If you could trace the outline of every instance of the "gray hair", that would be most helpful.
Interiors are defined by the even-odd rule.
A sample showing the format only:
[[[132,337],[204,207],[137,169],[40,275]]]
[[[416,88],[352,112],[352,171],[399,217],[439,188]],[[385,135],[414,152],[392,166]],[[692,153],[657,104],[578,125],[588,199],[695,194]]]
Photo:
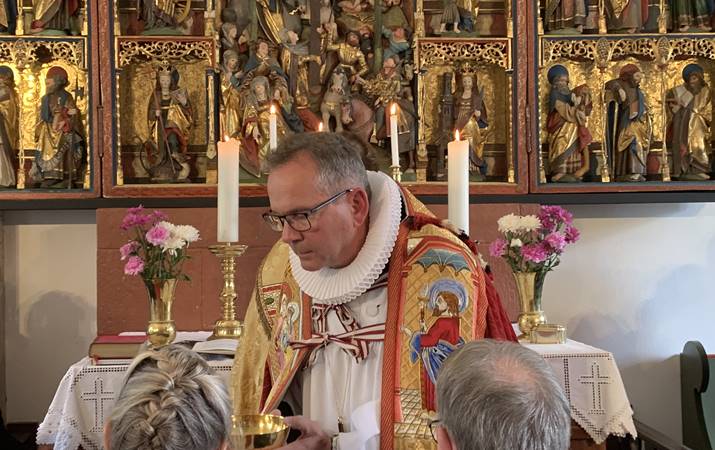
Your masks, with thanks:
[[[357,185],[363,187],[369,194],[369,187],[366,169],[361,156],[366,150],[357,143],[355,139],[346,137],[343,133],[318,132],[316,133],[300,133],[292,135],[281,143],[274,151],[268,154],[265,161],[268,173],[276,168],[292,161],[301,155],[307,155],[313,160],[317,167],[318,176],[316,182],[317,187],[327,195],[331,195],[342,189],[353,187]]]
[[[196,353],[180,345],[170,345],[157,350],[142,353],[134,360],[127,374],[126,382],[120,393],[108,422],[109,438],[109,450],[215,450],[228,440],[231,424],[231,404],[226,386],[204,359]]]
[[[516,343],[501,341],[479,340],[467,343],[448,358],[439,374],[437,382],[437,408],[442,424],[448,432],[458,450],[496,450],[500,449],[527,450],[567,450],[570,444],[570,418],[568,401],[552,370],[540,355]]]

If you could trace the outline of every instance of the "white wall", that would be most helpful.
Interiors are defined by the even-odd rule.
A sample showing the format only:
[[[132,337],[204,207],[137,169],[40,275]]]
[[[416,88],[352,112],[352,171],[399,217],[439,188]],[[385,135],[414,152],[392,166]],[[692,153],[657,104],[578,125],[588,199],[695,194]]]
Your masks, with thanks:
[[[582,235],[582,240],[567,249],[560,266],[547,277],[543,295],[543,307],[547,312],[550,321],[567,325],[570,337],[610,351],[614,353],[636,415],[643,422],[663,432],[677,441],[681,439],[679,354],[687,340],[700,340],[710,353],[715,353],[715,296],[713,292],[715,276],[715,204],[649,204],[651,205],[570,206]]]
[[[8,422],[41,421],[53,397],[57,385],[69,366],[85,355],[89,344],[96,335],[96,228],[94,211],[37,211],[33,212],[4,212],[4,255],[7,410],[5,417]]]
[[[550,321],[567,325],[570,337],[614,352],[634,409],[642,421],[679,441],[681,433],[678,354],[687,340],[698,339],[715,354],[715,310],[712,292],[715,278],[715,204],[607,205],[569,207],[582,234],[582,240],[567,249],[560,266],[547,277],[544,293],[544,305]],[[66,211],[62,212],[6,212],[4,225],[5,255],[8,419],[12,421],[41,421],[58,382],[68,366],[83,356],[96,330],[96,234],[94,212]]]

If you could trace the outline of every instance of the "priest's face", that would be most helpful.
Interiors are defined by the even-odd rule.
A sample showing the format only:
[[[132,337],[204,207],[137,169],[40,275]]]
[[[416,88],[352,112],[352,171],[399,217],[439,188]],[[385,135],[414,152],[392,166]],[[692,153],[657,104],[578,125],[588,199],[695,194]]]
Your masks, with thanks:
[[[285,222],[281,237],[282,241],[288,244],[299,258],[303,269],[309,271],[315,271],[326,267],[339,268],[350,264],[357,255],[364,242],[365,225],[369,207],[365,190],[354,186],[347,186],[343,189],[354,188],[354,190],[342,196],[332,203],[309,215],[310,229],[306,231],[297,231]],[[306,154],[299,154],[296,158],[272,170],[267,180],[267,188],[271,212],[280,215],[309,211],[340,192],[341,188],[333,192],[325,192],[318,187],[318,169],[312,158]]]

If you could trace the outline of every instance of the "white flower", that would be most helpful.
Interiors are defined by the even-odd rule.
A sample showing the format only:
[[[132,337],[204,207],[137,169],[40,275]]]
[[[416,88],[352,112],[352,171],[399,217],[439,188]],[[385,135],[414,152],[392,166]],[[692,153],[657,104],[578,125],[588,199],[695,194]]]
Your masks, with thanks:
[[[498,231],[505,234],[510,233],[518,232],[519,230],[520,217],[512,213],[504,216],[498,219]]]
[[[162,252],[169,252],[172,256],[176,255],[176,251],[182,248],[186,245],[186,242],[182,239],[176,236],[172,235],[162,246]]]
[[[199,231],[194,227],[190,225],[180,225],[174,227],[173,235],[183,240],[187,243],[191,243],[196,242],[199,238]]]
[[[521,231],[528,232],[534,231],[541,228],[541,224],[540,220],[537,216],[533,215],[528,215],[526,216],[522,216],[519,225]]]
[[[173,235],[174,235],[176,228],[177,227],[173,224],[169,222],[165,221],[162,221],[158,223],[158,224],[168,231]]]
[[[522,243],[521,239],[515,238],[513,239],[512,239],[510,243],[510,247],[522,247],[523,245],[523,241]]]

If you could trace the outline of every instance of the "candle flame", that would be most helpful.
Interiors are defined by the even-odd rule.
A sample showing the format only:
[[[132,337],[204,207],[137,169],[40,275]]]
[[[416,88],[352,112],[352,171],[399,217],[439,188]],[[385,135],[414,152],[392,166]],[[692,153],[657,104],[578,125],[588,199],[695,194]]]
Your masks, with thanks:
[[[224,135],[223,140],[224,142],[228,142],[230,140],[228,135]]]
[[[397,113],[397,105],[396,103],[392,103],[390,110],[390,114],[392,115],[396,115]]]
[[[322,121],[321,121],[318,126],[318,130],[319,132],[323,132],[323,130],[324,126]]]
[[[270,110],[270,114],[276,114],[276,110],[274,105],[272,104],[271,103]]]
[[[455,129],[455,135],[454,133],[455,139],[455,141],[459,141],[460,139],[460,133],[458,129]]]

